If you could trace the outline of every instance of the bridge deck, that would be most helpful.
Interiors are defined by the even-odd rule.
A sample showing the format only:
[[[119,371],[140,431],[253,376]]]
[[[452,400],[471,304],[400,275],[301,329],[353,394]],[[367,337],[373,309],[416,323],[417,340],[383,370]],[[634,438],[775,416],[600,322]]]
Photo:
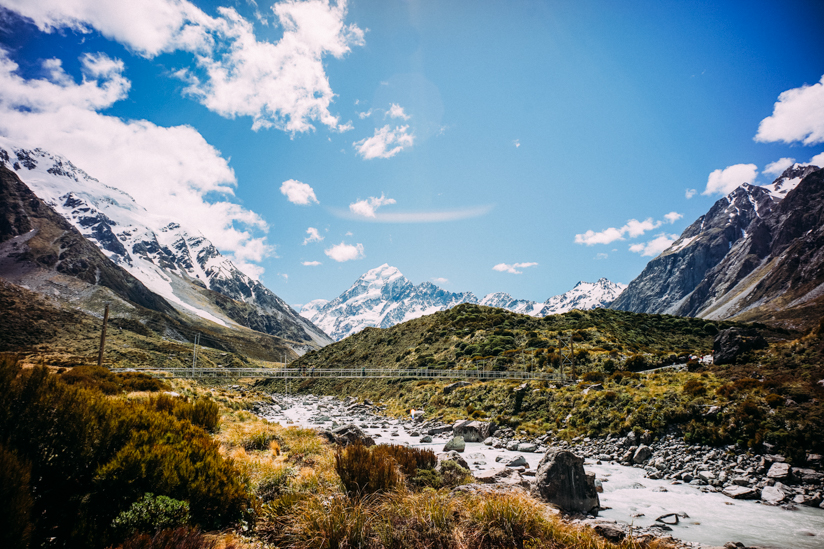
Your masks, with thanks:
[[[255,368],[173,368],[166,369],[158,368],[113,368],[112,372],[120,373],[129,372],[140,372],[163,377],[189,378],[194,377],[242,377],[284,379],[288,380],[318,378],[379,378],[412,379],[463,379],[496,380],[506,379],[563,382],[561,376],[556,373],[518,371],[465,370],[398,369],[367,369],[363,368],[345,369],[335,368],[315,369],[285,368],[277,369]]]

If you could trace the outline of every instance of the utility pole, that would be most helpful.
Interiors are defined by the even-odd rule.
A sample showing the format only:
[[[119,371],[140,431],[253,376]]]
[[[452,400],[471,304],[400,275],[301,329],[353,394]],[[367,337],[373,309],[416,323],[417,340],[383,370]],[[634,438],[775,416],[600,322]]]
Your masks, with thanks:
[[[102,363],[104,351],[106,336],[107,322],[109,314],[109,304],[106,304],[105,307],[102,327],[98,358],[97,365],[102,367]]]
[[[200,337],[200,333],[196,333],[194,338],[193,351],[192,374],[194,378],[195,373],[197,358],[197,348],[199,343]]]

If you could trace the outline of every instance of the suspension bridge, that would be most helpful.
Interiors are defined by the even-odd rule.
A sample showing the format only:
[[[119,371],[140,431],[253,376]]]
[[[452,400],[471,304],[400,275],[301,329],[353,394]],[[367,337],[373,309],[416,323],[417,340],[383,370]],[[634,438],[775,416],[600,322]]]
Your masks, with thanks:
[[[513,370],[509,371],[442,369],[397,369],[341,368],[222,368],[112,368],[111,371],[116,373],[139,372],[159,377],[175,378],[257,378],[293,380],[332,378],[355,379],[376,379],[380,378],[407,379],[491,380],[543,381],[561,383],[566,381],[561,373],[534,372]]]

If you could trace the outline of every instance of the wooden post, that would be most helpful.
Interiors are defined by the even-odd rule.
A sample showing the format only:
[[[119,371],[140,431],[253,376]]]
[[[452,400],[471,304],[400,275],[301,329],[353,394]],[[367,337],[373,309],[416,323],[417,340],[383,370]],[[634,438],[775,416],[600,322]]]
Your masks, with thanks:
[[[105,307],[102,327],[98,359],[97,365],[102,367],[102,363],[104,351],[106,336],[107,323],[109,312],[109,304],[106,304]]]

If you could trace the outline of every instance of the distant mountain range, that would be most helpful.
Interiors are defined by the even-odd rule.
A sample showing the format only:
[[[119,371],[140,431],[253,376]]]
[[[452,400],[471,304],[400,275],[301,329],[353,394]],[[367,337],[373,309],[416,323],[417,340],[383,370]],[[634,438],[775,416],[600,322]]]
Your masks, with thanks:
[[[603,278],[594,283],[580,282],[570,291],[550,298],[542,303],[515,299],[507,293],[492,293],[479,300],[472,292],[458,293],[448,292],[429,282],[425,282],[415,286],[395,267],[384,264],[365,273],[345,292],[331,301],[320,299],[309,302],[302,307],[300,313],[338,341],[367,327],[387,328],[412,319],[448,309],[463,303],[469,303],[502,308],[515,312],[538,317],[565,312],[574,309],[589,309],[608,306],[627,285],[613,283]]]
[[[40,150],[25,150],[0,137],[0,163],[7,172],[6,178],[18,177],[34,194],[98,248],[105,258],[130,275],[126,276],[111,267],[95,267],[91,272],[110,273],[110,278],[128,280],[140,295],[188,317],[197,317],[226,327],[241,326],[293,342],[292,348],[298,353],[330,343],[329,337],[264,286],[243,273],[196,230],[184,227],[175,221],[151,214],[128,194],[98,181],[63,157]],[[58,270],[65,261],[62,245],[56,250]],[[83,262],[84,257],[75,257],[70,261]],[[87,282],[95,282],[97,278],[89,276]],[[94,264],[101,265],[106,262],[96,259]],[[25,284],[25,276],[16,281]]]
[[[707,213],[690,225],[668,249],[648,263],[643,271],[612,304],[611,308],[635,312],[660,313],[716,319],[758,320],[793,328],[804,328],[819,322],[824,312],[824,169],[796,164],[788,169],[770,185],[758,186],[743,184],[713,205]]]

